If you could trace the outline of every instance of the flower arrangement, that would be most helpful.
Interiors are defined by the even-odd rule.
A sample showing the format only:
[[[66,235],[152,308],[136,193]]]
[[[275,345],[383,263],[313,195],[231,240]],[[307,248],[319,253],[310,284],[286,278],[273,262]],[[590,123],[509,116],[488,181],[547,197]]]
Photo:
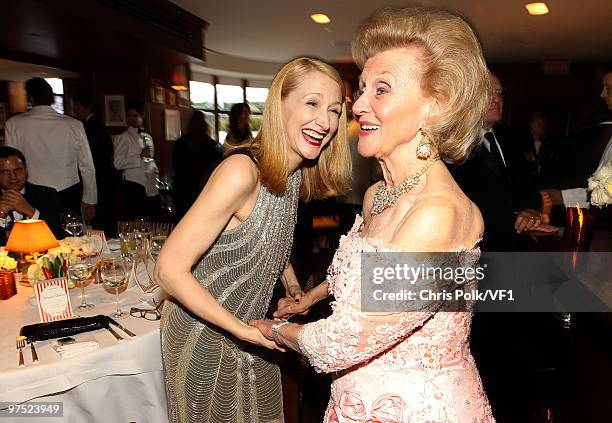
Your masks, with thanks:
[[[38,257],[35,263],[28,268],[28,278],[33,285],[40,281],[67,276],[67,272],[68,266],[79,262],[84,257],[93,253],[93,248],[88,237],[69,237],[59,241],[60,246],[48,250],[47,254]],[[68,288],[74,288],[74,282],[68,278]]]
[[[0,270],[16,270],[17,266],[17,262],[18,261],[13,258],[8,256],[8,252],[2,247],[0,250]]]
[[[2,247],[0,247],[0,300],[5,300],[17,294],[17,291],[15,279],[15,273],[17,265],[17,261],[14,259],[8,256],[8,252]]]
[[[600,167],[588,180],[588,189],[591,193],[590,198],[591,204],[600,208],[612,204],[612,161],[609,161],[608,163]]]

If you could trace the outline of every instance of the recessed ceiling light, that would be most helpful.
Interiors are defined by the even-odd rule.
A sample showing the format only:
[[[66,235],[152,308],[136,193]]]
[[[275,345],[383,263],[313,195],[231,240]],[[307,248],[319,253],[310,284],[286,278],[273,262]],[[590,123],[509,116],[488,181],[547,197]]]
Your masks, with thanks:
[[[546,4],[546,3],[541,2],[538,2],[534,3],[530,3],[525,5],[525,6],[527,10],[530,15],[544,15],[549,13],[549,10]]]
[[[310,17],[315,23],[322,24],[327,24],[331,22],[331,20],[326,14],[318,13],[314,13],[316,14],[311,14]]]

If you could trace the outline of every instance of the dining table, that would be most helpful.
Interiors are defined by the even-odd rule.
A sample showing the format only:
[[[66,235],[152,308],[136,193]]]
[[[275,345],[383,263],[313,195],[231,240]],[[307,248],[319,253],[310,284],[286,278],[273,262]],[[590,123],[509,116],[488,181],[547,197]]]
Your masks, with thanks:
[[[35,346],[39,361],[34,364],[29,344],[24,350],[25,367],[19,367],[15,340],[22,326],[40,322],[34,288],[19,285],[16,295],[0,302],[0,422],[25,422],[36,421],[69,423],[98,422],[132,422],[163,423],[168,422],[160,342],[160,320],[147,320],[137,313],[133,316],[128,314],[132,307],[145,308],[152,299],[135,284],[121,292],[119,306],[128,313],[127,317],[117,321],[127,330],[133,332],[133,337],[116,327],[113,328],[124,340],[118,340],[105,328],[72,336],[77,341],[97,341],[99,348],[64,359],[56,350],[58,345],[57,340],[36,341]],[[78,310],[81,299],[81,288],[69,289],[72,307],[75,315],[83,317],[111,314],[116,309],[115,292],[101,284],[91,284],[86,287],[87,301],[94,304],[95,308],[83,312]],[[36,419],[36,411],[45,408],[35,405],[44,403],[61,404],[61,415],[51,414],[44,418]],[[34,413],[24,417],[15,415],[15,409],[22,413]]]

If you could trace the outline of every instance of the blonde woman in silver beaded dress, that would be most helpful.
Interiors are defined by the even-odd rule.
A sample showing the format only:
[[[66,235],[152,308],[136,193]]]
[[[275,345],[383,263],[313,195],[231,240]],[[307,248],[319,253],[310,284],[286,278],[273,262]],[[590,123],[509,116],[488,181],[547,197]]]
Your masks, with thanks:
[[[247,323],[251,320],[263,318],[268,307],[275,282],[280,277],[290,298],[299,299],[302,293],[288,259],[292,244],[298,199],[323,198],[345,189],[350,175],[350,164],[346,139],[346,115],[344,110],[341,78],[332,67],[316,59],[298,58],[285,65],[272,82],[264,112],[262,129],[249,149],[232,151],[214,172],[196,202],[169,237],[157,260],[156,273],[159,284],[174,298],[166,305],[161,324],[161,339],[170,422],[230,422],[259,423],[284,421],[280,372],[278,367],[264,358],[266,350],[279,348]]]

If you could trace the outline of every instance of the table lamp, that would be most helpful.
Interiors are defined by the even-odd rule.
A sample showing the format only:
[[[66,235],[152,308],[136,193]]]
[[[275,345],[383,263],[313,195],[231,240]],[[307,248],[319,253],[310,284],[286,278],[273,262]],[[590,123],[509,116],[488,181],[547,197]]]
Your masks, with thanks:
[[[59,243],[47,225],[43,220],[30,219],[15,222],[8,239],[5,249],[9,251],[21,253],[21,258],[20,265],[22,272],[21,284],[30,285],[27,275],[27,265],[36,262],[36,254],[49,249],[59,246]],[[23,254],[30,254],[35,256],[29,261],[23,259]]]

